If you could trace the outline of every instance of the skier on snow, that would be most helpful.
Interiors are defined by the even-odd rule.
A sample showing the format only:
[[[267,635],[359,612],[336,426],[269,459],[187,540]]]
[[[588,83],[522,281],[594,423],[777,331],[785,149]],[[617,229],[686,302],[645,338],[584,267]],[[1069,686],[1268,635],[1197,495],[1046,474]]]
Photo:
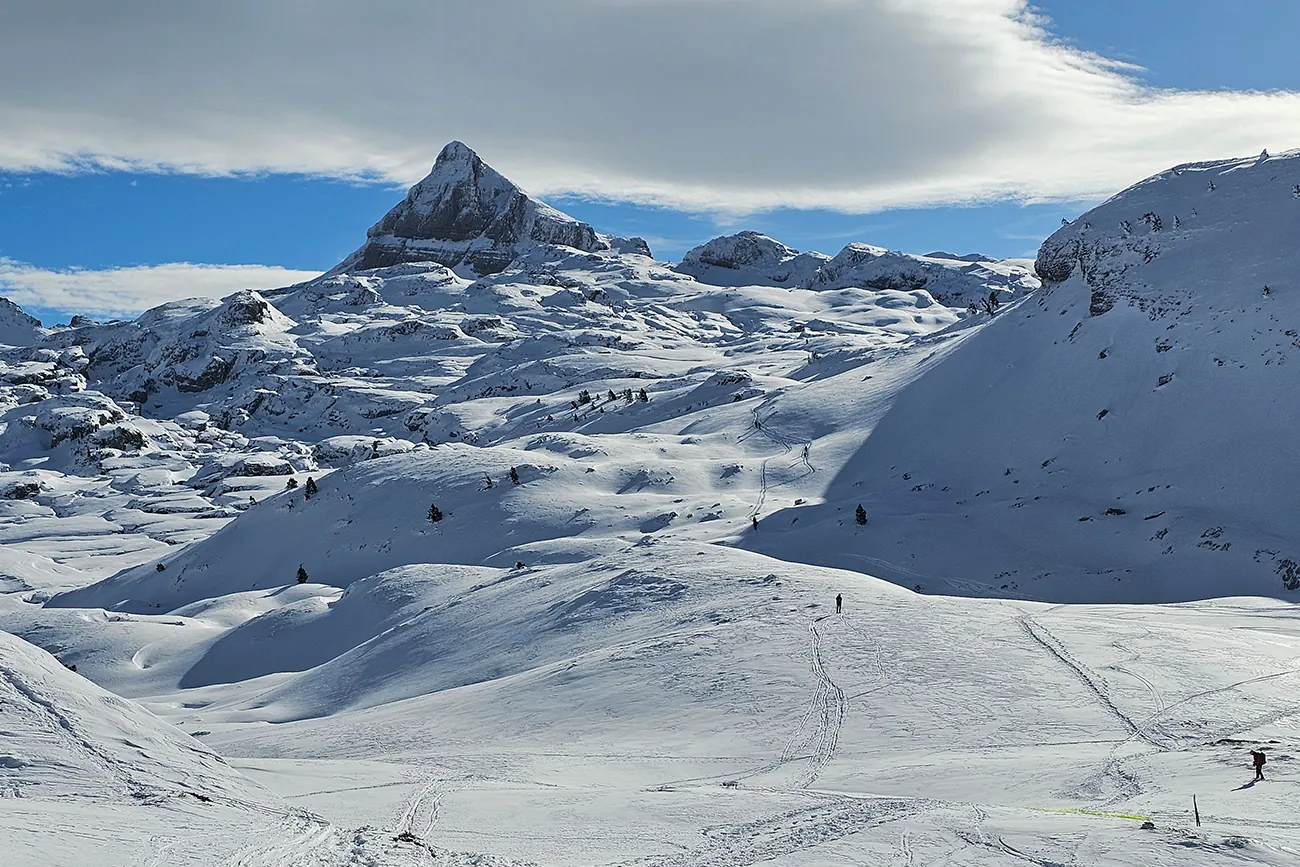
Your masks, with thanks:
[[[842,613],[842,594],[837,594],[835,601],[836,603],[836,614]]]

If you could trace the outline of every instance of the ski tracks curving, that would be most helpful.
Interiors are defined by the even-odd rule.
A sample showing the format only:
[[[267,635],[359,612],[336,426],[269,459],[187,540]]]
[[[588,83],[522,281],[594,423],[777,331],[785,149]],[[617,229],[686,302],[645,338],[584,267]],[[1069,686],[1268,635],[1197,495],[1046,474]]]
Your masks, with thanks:
[[[842,689],[831,679],[826,671],[822,655],[822,639],[815,623],[809,625],[811,639],[810,666],[816,682],[814,695],[799,724],[782,751],[778,764],[785,764],[806,758],[810,762],[795,783],[795,788],[808,788],[819,776],[833,758],[847,707],[847,699]]]

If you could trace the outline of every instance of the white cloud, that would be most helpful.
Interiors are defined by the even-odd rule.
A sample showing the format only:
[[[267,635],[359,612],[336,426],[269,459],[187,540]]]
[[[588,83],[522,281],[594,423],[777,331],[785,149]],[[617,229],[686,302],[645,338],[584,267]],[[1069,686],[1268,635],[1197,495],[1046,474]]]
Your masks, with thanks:
[[[176,3],[159,0],[46,0],[7,8],[0,27],[0,167],[63,168],[96,165],[206,171],[298,171],[415,180],[445,141],[460,137],[513,179],[534,190],[733,211],[782,205],[858,210],[1003,197],[1092,199],[1177,162],[1282,149],[1300,141],[1300,93],[1182,92],[1143,87],[1130,67],[1060,44],[1022,0],[376,0],[372,2],[277,0]]]
[[[295,270],[265,265],[215,265],[175,263],[96,270],[75,269],[61,270],[43,269],[0,256],[0,295],[30,309],[50,309],[76,314],[113,317],[133,316],[151,307],[180,298],[197,297],[221,297],[244,288],[261,289],[281,287],[318,276],[319,272]]]

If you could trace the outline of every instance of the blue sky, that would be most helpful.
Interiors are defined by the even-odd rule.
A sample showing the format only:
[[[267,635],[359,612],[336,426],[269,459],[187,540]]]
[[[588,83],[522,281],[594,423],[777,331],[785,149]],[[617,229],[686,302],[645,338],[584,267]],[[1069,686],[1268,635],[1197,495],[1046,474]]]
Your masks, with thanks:
[[[404,185],[381,166],[356,165],[357,172],[390,176],[366,182],[295,173],[284,167],[235,176],[211,177],[212,169],[161,171],[148,161],[174,162],[169,156],[143,158],[121,146],[105,146],[113,158],[47,172],[26,166],[41,160],[19,156],[6,161],[0,141],[0,294],[16,295],[27,310],[48,321],[66,320],[84,300],[74,291],[45,290],[57,271],[69,286],[69,272],[112,271],[120,282],[166,263],[268,266],[267,281],[328,268],[361,243],[365,230],[403,195]],[[1032,256],[1042,238],[1116,187],[1082,176],[1075,186],[1040,185],[1018,192],[1004,179],[989,182],[987,194],[953,181],[950,193],[928,189],[923,165],[912,184],[923,192],[875,193],[889,187],[889,179],[854,180],[866,205],[799,208],[770,207],[783,198],[749,177],[692,201],[691,185],[710,186],[687,172],[660,185],[654,176],[625,181],[628,198],[669,203],[657,206],[610,201],[621,194],[619,177],[635,170],[617,166],[618,148],[592,158],[607,173],[595,184],[551,179],[539,165],[525,160],[497,159],[451,117],[439,125],[478,149],[497,169],[530,187],[540,177],[546,200],[607,233],[646,236],[659,259],[676,259],[688,248],[722,233],[757,228],[799,249],[833,253],[853,240],[910,251],[981,252],[1000,257]],[[1123,73],[1137,85],[1160,89],[1225,91],[1300,90],[1300,69],[1292,43],[1300,28],[1300,5],[1291,0],[1241,0],[1231,5],[1205,0],[1057,0],[1035,3],[1035,11],[1050,18],[1050,40],[1141,68]],[[1153,160],[1180,155],[1167,162],[1233,155],[1205,151],[1206,144],[1191,138],[1166,145]],[[181,279],[174,290],[160,284],[120,308],[125,311],[198,291]],[[782,128],[779,123],[764,126],[788,141],[787,152],[816,147],[817,130]],[[401,157],[411,164],[429,165],[444,140],[405,145]],[[1167,164],[1134,160],[1133,174],[1115,173],[1129,182]],[[98,153],[102,148],[92,137],[77,148]],[[835,186],[835,174],[802,182]],[[992,159],[973,150],[966,160]],[[1276,147],[1300,146],[1299,141],[1270,143]],[[232,167],[239,171],[242,157],[231,156]],[[1025,197],[1050,199],[1024,205]]]

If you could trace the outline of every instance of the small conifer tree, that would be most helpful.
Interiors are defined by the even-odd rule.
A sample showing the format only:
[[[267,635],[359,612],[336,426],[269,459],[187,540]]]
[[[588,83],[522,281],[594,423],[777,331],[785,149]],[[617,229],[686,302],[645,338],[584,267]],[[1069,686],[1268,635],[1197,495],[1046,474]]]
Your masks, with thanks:
[[[161,572],[165,571],[165,566],[162,562],[158,562],[155,567],[157,572]]]
[[[436,504],[431,504],[428,511],[428,520],[432,523],[440,522],[444,516],[442,511],[438,508]]]
[[[509,473],[509,476],[512,483],[516,485],[520,484],[520,479],[516,467],[511,466]]]
[[[305,487],[305,498],[309,500],[313,496],[318,492],[318,488],[317,484],[311,476],[307,480]]]
[[[305,584],[309,579],[308,573],[301,563],[297,571],[297,584]]]
[[[864,525],[868,523],[867,513],[861,504],[859,504],[856,509],[855,518],[857,525]]]
[[[298,486],[297,478],[290,476],[286,484],[286,489],[296,489]]]
[[[644,387],[640,389],[638,395],[638,399],[642,402],[648,402],[649,400],[648,395]]]

